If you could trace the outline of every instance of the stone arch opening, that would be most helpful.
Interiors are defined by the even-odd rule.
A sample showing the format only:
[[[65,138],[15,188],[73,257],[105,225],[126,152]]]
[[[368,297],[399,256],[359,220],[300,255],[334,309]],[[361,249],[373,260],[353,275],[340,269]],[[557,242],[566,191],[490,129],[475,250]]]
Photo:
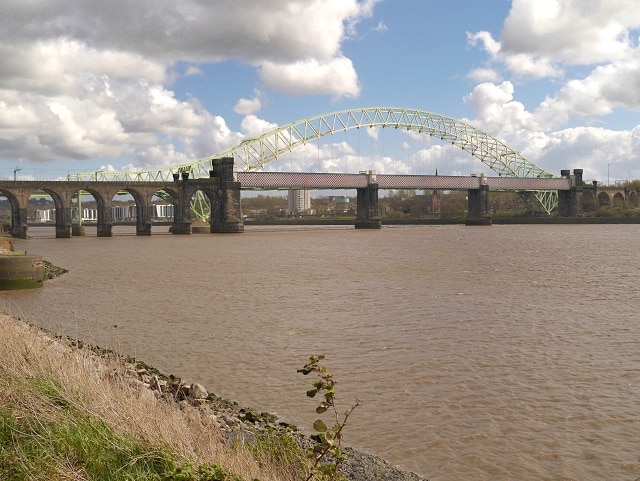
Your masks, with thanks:
[[[101,215],[104,211],[105,207],[102,197],[91,191],[82,190],[76,192],[71,196],[70,207],[70,216],[72,236],[85,236],[87,227],[92,230],[97,226]]]
[[[9,190],[0,189],[0,195],[4,196],[8,202],[9,206],[8,218],[6,223],[3,224],[2,228],[14,237],[27,239],[27,232],[28,228],[27,223],[26,206],[22,206],[22,202],[15,194]]]
[[[149,217],[153,225],[154,224],[161,224],[173,223],[175,219],[177,210],[176,196],[165,190],[161,190],[153,193],[150,201],[149,210],[150,210]]]
[[[212,231],[211,221],[215,214],[212,210],[212,205],[214,210],[218,204],[216,197],[216,192],[206,189],[199,189],[193,193],[190,199],[191,223],[191,228],[193,233],[211,233]]]
[[[12,221],[13,217],[13,213],[18,207],[17,203],[17,199],[10,194],[5,192],[0,189],[0,232],[11,232]]]
[[[613,200],[613,206],[617,208],[623,208],[625,205],[625,198],[623,193],[618,192],[614,195]]]
[[[609,195],[605,192],[600,192],[598,195],[598,206],[601,207],[607,207],[611,205],[611,200]]]

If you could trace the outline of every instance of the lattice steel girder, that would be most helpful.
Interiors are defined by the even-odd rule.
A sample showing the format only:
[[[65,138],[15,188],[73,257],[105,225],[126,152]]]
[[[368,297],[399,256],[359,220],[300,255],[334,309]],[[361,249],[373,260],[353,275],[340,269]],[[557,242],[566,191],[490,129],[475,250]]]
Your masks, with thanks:
[[[521,178],[461,176],[413,175],[400,175],[378,174],[375,181],[380,189],[443,189],[447,190],[466,189],[479,189],[482,182],[486,183],[490,190],[516,190],[545,191],[570,190],[572,180],[564,178],[547,179],[535,178]],[[243,190],[298,189],[354,189],[366,187],[369,179],[368,174],[312,173],[286,172],[238,172],[237,179],[241,184]]]
[[[431,112],[414,109],[391,107],[373,107],[338,111],[308,118],[293,122],[256,137],[246,139],[236,146],[221,153],[192,162],[160,170],[152,170],[140,172],[95,172],[83,174],[69,175],[69,179],[86,180],[90,179],[113,180],[170,180],[174,172],[189,172],[192,177],[206,177],[214,159],[225,157],[234,157],[237,171],[253,171],[260,170],[283,154],[291,151],[299,146],[324,136],[355,128],[366,127],[389,127],[400,128],[437,137],[459,147],[484,163],[501,177],[517,177],[550,178],[554,176],[528,161],[519,153],[511,149],[501,141],[470,125],[455,119]]]

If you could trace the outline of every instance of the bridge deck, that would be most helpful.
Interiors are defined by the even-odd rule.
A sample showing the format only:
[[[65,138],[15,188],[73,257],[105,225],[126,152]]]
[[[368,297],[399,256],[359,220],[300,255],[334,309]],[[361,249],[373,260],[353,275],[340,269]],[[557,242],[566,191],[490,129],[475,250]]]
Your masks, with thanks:
[[[490,190],[569,190],[571,186],[571,179],[563,178],[529,178],[457,176],[417,175],[397,175],[377,174],[374,179],[380,189],[428,189],[463,190],[480,188],[481,182],[486,181]],[[309,173],[283,172],[237,172],[237,179],[241,184],[243,190],[311,189],[353,189],[367,187],[369,174]]]

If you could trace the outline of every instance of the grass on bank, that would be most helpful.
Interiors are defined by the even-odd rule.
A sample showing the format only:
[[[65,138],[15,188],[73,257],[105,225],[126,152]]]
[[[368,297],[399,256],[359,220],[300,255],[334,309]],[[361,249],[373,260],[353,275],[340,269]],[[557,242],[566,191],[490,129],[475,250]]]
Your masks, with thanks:
[[[304,479],[304,452],[284,433],[272,433],[257,436],[255,443],[229,443],[224,440],[209,410],[162,400],[125,373],[125,366],[117,359],[97,356],[88,349],[76,349],[32,326],[0,313],[0,465],[0,480],[71,480],[236,481],[240,480],[289,481]]]

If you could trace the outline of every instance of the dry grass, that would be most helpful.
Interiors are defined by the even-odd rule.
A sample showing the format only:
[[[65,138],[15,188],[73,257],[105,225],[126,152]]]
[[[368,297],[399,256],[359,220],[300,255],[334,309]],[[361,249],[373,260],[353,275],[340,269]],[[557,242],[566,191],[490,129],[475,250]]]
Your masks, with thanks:
[[[300,475],[299,468],[282,461],[258,460],[250,450],[242,446],[232,446],[224,442],[216,424],[207,410],[160,400],[125,373],[125,368],[119,360],[97,355],[87,349],[76,349],[32,326],[0,313],[0,413],[10,412],[14,420],[27,420],[37,426],[47,426],[58,423],[67,416],[79,417],[107,427],[114,436],[101,434],[105,441],[107,451],[121,449],[122,440],[127,440],[144,449],[133,449],[130,457],[147,456],[160,462],[170,454],[178,463],[205,464],[217,464],[246,480],[278,481],[293,481]],[[46,473],[49,479],[92,479],[84,472],[82,464],[72,457],[62,457],[53,472]],[[10,448],[0,443],[0,469],[2,462],[2,451]],[[65,451],[53,443],[49,451]],[[49,452],[50,457],[57,459],[61,457],[59,452]],[[36,442],[43,444],[50,443],[45,438]],[[16,457],[30,455],[16,452]],[[12,449],[23,449],[16,444]]]

